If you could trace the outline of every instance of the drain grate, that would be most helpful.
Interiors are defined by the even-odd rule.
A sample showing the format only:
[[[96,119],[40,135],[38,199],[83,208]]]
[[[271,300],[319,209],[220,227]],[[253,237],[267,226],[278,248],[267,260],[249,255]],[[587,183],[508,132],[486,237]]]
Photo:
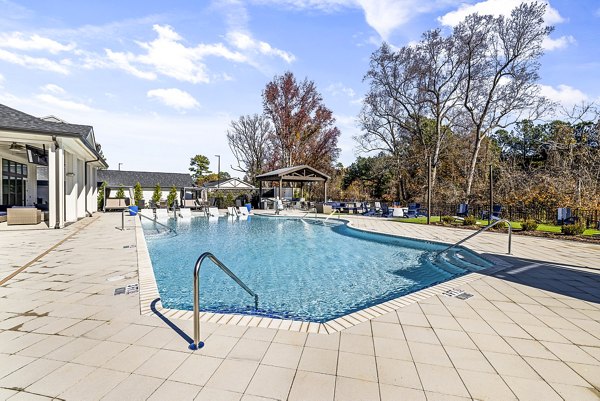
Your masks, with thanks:
[[[132,283],[134,284],[129,284],[125,287],[120,287],[115,289],[114,292],[114,296],[118,295],[127,294],[125,295],[137,293],[139,290],[139,284],[137,283]]]
[[[466,292],[460,289],[451,289],[444,292],[443,291],[443,295],[450,297],[454,297],[458,299],[465,300],[469,299],[469,298],[473,297],[473,294],[466,293]]]
[[[124,246],[122,247],[124,248],[136,248],[136,245],[126,245]]]

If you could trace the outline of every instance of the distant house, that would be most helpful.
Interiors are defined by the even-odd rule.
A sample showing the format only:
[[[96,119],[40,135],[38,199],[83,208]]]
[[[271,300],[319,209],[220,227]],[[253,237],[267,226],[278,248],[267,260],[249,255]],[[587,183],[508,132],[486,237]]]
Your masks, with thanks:
[[[252,185],[242,180],[237,178],[224,179],[226,180],[212,181],[206,182],[202,185],[208,192],[212,192],[217,190],[224,191],[252,191],[258,189]]]
[[[122,185],[125,189],[127,198],[133,198],[133,187],[139,182],[142,187],[143,193],[143,198],[147,205],[151,199],[156,185],[160,185],[162,193],[162,199],[166,200],[170,190],[174,185],[177,190],[177,199],[180,203],[185,188],[189,188],[195,186],[190,174],[184,173],[149,172],[141,171],[107,170],[98,170],[98,188],[105,181],[108,187],[108,197],[114,197],[116,190]]]
[[[54,117],[39,118],[0,104],[0,164],[2,171],[2,185],[0,185],[0,213],[5,214],[9,208],[27,206],[41,209],[48,220],[48,228],[62,228],[67,222],[73,222],[90,215],[97,210],[96,170],[108,167],[100,150],[100,145],[96,143],[93,126],[70,124]]]

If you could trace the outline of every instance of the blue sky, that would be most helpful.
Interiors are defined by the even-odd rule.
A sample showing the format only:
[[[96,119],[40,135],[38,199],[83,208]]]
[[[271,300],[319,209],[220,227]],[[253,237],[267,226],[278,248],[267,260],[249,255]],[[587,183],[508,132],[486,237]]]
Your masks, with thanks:
[[[396,47],[418,40],[423,31],[439,27],[448,30],[469,12],[507,14],[521,0],[347,0],[151,1],[15,1],[0,0],[0,103],[39,116],[54,115],[69,122],[93,125],[112,169],[121,161],[123,169],[187,172],[190,157],[196,154],[208,155],[216,171],[216,154],[220,154],[222,169],[238,175],[228,167],[235,162],[227,145],[226,134],[230,121],[244,114],[260,113],[262,109],[261,90],[274,76],[290,70],[298,77],[314,80],[327,106],[334,111],[340,131],[341,162],[348,166],[356,156],[353,135],[359,134],[355,120],[366,87],[362,81],[370,55],[384,39]],[[545,45],[540,84],[545,95],[569,107],[580,101],[600,101],[600,0],[550,0],[545,22],[557,28]]]

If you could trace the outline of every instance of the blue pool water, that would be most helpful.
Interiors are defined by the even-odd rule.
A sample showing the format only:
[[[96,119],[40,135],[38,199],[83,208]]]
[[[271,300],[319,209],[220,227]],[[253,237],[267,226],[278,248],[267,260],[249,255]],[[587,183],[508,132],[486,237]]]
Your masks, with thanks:
[[[170,219],[168,224],[177,229],[178,235],[168,235],[150,222],[143,222],[147,243],[163,305],[168,308],[191,310],[193,305],[193,267],[199,255],[209,250],[259,295],[259,309],[255,310],[252,298],[210,261],[204,261],[200,276],[200,308],[207,311],[244,313],[316,322],[323,322],[380,303],[488,266],[487,262],[463,248],[450,254],[451,260],[432,263],[432,254],[444,248],[444,245],[358,231],[340,223],[333,226],[309,223],[296,219],[251,216],[249,220],[193,218],[191,222]]]

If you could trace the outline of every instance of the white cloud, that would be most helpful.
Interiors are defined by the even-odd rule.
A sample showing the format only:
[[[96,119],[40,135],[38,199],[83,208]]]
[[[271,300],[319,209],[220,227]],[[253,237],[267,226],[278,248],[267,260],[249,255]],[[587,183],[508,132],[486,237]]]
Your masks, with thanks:
[[[5,80],[4,76],[0,73],[0,86]]]
[[[192,109],[200,106],[195,98],[187,92],[181,90],[176,88],[171,88],[169,89],[154,89],[147,92],[147,98],[155,98],[164,104],[170,107],[180,110],[187,109]]]
[[[130,61],[135,60],[135,56],[130,53],[122,53],[114,52],[109,49],[105,49],[107,58],[113,63],[115,67],[119,68],[139,78],[150,80],[154,80],[158,77],[153,71],[143,71],[131,65]],[[96,67],[107,66],[103,63],[104,62],[92,57],[87,59],[86,66],[90,68]]]
[[[545,37],[542,43],[542,46],[544,50],[550,51],[559,49],[563,49],[572,44],[577,43],[574,37],[570,35],[567,36],[562,36],[556,39],[551,38],[549,37]]]
[[[351,88],[347,87],[341,83],[339,81],[338,83],[334,83],[329,85],[326,89],[326,90],[334,96],[344,95],[350,98],[354,98],[356,94],[354,90]]]
[[[240,50],[255,52],[268,56],[276,56],[282,59],[289,64],[295,61],[295,56],[292,54],[283,50],[272,47],[269,43],[254,39],[250,34],[239,31],[232,31],[227,34],[228,41],[234,46]]]
[[[523,2],[528,3],[534,2],[537,0],[487,0],[472,4],[461,4],[458,9],[450,12],[438,18],[439,22],[447,26],[456,26],[467,16],[471,14],[476,13],[483,15],[505,16],[509,16],[512,10],[517,7]],[[548,1],[543,1],[547,6],[544,18],[546,24],[551,25],[564,22],[564,19],[557,10],[551,7]]]
[[[46,93],[36,95],[35,98],[52,106],[67,110],[78,111],[91,111],[92,108],[84,104],[69,100],[60,98],[50,94]]]
[[[420,14],[429,12],[446,7],[450,4],[459,3],[460,0],[430,0],[426,1],[420,0],[254,0],[253,2],[257,4],[262,4],[287,7],[300,10],[305,9],[310,9],[330,13],[337,12],[346,9],[359,9],[363,11],[367,23],[385,40],[389,39],[393,32],[403,25],[409,22],[414,17]]]
[[[54,54],[72,51],[77,46],[73,43],[63,44],[51,39],[35,34],[28,36],[20,32],[14,32],[10,33],[0,33],[0,47],[5,48],[9,48],[24,51],[45,51]]]
[[[0,60],[19,65],[28,68],[60,73],[65,75],[69,74],[69,70],[67,67],[68,62],[66,60],[62,60],[59,62],[41,57],[32,57],[27,55],[17,54],[6,50],[0,49]]]
[[[558,102],[564,106],[569,107],[589,100],[588,96],[580,90],[567,85],[562,84],[555,87],[557,88],[547,85],[540,85],[540,93],[544,96],[553,101]]]
[[[57,94],[65,94],[65,90],[61,87],[57,85],[53,84],[46,84],[40,88],[42,91]]]
[[[159,36],[151,42],[136,42],[146,52],[140,54],[116,52],[106,48],[107,57],[118,67],[140,78],[152,80],[156,79],[157,73],[181,81],[193,83],[207,83],[211,81],[203,60],[207,56],[221,57],[234,62],[246,62],[247,58],[243,54],[229,50],[222,43],[210,44],[199,44],[194,47],[188,47],[183,44],[183,38],[169,26],[154,25],[153,29]],[[150,68],[150,70],[144,70],[140,67]]]

